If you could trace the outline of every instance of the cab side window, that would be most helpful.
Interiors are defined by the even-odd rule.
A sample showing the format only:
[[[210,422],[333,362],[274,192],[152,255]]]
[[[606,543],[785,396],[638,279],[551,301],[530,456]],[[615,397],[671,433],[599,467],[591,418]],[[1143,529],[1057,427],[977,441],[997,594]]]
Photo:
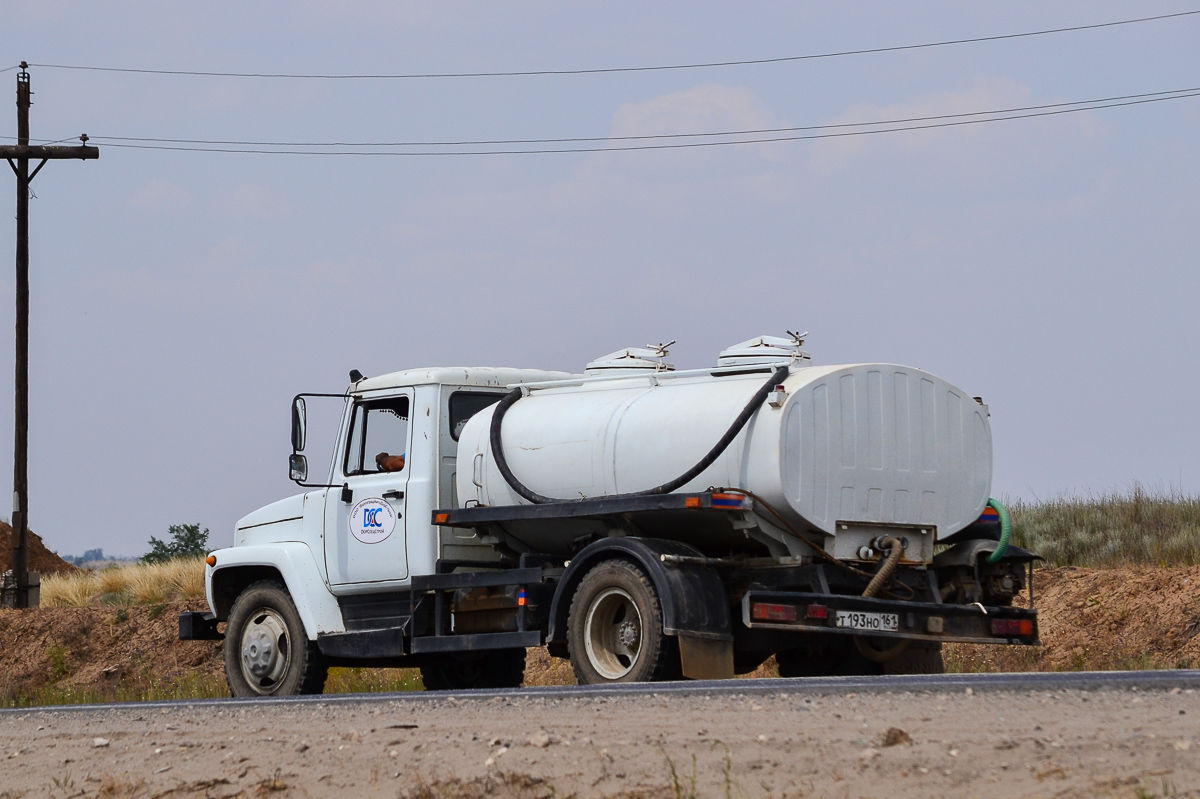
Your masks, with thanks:
[[[449,402],[449,423],[451,436],[454,441],[458,441],[462,430],[469,419],[478,412],[500,401],[506,395],[498,393],[491,393],[459,391],[450,395]]]
[[[386,470],[377,464],[377,456],[382,453],[394,456],[405,455],[407,449],[409,422],[409,401],[407,396],[383,399],[362,401],[354,406],[343,471],[346,476],[373,474]]]

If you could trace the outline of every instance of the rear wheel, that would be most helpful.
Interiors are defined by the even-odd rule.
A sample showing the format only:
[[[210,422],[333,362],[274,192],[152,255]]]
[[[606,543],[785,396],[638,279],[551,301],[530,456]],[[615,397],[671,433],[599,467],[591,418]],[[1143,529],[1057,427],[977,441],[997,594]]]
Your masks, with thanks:
[[[517,649],[489,651],[472,656],[460,656],[444,662],[421,666],[422,679],[426,690],[465,690],[495,688],[519,688],[523,681],[526,662],[526,649]]]
[[[943,674],[945,670],[942,653],[942,645],[938,643],[927,644],[922,642],[913,644],[904,654],[883,665],[885,674]]]
[[[818,635],[808,637],[802,646],[778,652],[776,658],[781,677],[852,676],[883,674],[882,664],[872,662],[861,656],[848,636]]]
[[[663,617],[660,600],[649,578],[633,564],[622,560],[609,560],[599,564],[584,577],[573,597],[568,623],[568,645],[573,669],[579,684],[656,681],[678,679],[681,672],[677,640],[663,634]]]
[[[940,644],[914,641],[901,653],[886,662],[880,662],[864,657],[856,643],[850,636],[815,636],[803,646],[779,652],[776,657],[781,677],[833,676],[858,676],[892,674],[935,674],[944,672]],[[883,651],[896,645],[890,640],[877,639],[868,643],[869,649]]]
[[[253,583],[238,596],[229,614],[224,645],[224,658],[227,681],[233,695],[239,697],[275,696],[322,693],[328,668],[314,642],[309,641],[294,603],[285,587],[277,581],[264,580]]]

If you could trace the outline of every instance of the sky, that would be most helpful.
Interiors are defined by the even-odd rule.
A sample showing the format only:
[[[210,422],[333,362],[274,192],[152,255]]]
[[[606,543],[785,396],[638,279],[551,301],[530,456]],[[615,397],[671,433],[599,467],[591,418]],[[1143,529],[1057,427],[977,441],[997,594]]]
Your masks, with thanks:
[[[35,178],[31,206],[30,524],[54,551],[139,555],[172,524],[200,523],[222,547],[240,516],[297,490],[286,478],[290,398],[299,391],[341,392],[353,367],[369,375],[424,365],[494,365],[570,370],[617,348],[677,339],[669,359],[681,369],[713,365],[720,349],[753,336],[805,329],[814,363],[899,362],[934,372],[990,404],[995,454],[994,496],[1036,498],[1145,487],[1200,492],[1195,372],[1200,363],[1200,147],[1200,97],[1004,122],[856,137],[670,150],[477,156],[347,157],[122,149],[101,137],[317,142],[430,141],[634,136],[840,124],[1042,105],[1200,86],[1200,15],[1140,24],[981,43],[745,66],[575,75],[385,80],[313,80],[180,76],[31,67],[33,138],[66,139],[87,132],[102,149],[98,162],[54,161]],[[761,59],[1001,35],[1200,9],[1182,2],[659,2],[126,2],[90,4],[48,0],[11,7],[0,31],[0,69],[19,63],[224,72],[400,74],[584,69]],[[0,328],[12,330],[13,267],[0,268]],[[0,349],[1,388],[11,388],[12,344]],[[0,105],[0,136],[15,137],[15,108]],[[12,220],[14,182],[0,185],[0,216]],[[15,225],[0,225],[0,254],[14,252]],[[12,390],[0,390],[0,422],[12,418]],[[11,427],[0,423],[0,453],[11,453]],[[0,458],[0,485],[11,485],[11,460]]]

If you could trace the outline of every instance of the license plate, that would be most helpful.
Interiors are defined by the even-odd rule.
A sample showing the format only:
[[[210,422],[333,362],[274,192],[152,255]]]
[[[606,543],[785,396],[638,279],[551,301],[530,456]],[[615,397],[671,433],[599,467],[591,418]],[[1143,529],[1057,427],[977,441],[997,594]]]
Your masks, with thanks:
[[[888,613],[847,611],[838,611],[836,619],[836,627],[841,628],[869,631],[898,631],[898,614]]]

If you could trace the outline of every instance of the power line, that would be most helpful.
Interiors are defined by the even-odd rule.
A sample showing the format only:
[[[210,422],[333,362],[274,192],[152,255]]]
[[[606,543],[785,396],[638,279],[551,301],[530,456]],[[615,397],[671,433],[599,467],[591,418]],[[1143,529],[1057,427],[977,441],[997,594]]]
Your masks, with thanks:
[[[644,66],[547,70],[466,72],[456,73],[358,74],[316,74],[260,73],[153,69],[35,63],[30,65],[41,68],[140,74],[207,77],[338,80],[384,80],[409,79],[557,76],[681,70],[770,64],[904,51],[976,43],[990,42],[1100,29],[1185,17],[1200,14],[1200,10],[1181,12],[1108,22],[989,36],[966,38],[923,43],[769,58]]]
[[[1014,113],[977,119],[962,119],[896,127],[771,137],[698,142],[693,141],[651,144],[632,144],[614,147],[577,147],[495,150],[407,151],[386,150],[380,151],[254,149],[215,147],[196,147],[180,145],[120,143],[109,142],[106,146],[134,149],[192,152],[322,156],[398,157],[551,154],[585,153],[675,149],[760,144],[884,134],[953,127],[1068,114],[1091,110],[1141,105],[1200,96],[1200,89],[1191,89],[1166,96],[1153,96],[1137,99],[1023,113]],[[1005,112],[977,112],[982,115]],[[891,123],[861,123],[865,125]]]
[[[739,136],[903,124],[979,116],[987,116],[1083,105],[1090,105],[1200,91],[1200,86],[1185,89],[1098,98],[1094,99],[950,114],[833,124],[704,132],[693,132],[618,136],[430,141],[344,142],[265,141],[161,138],[147,137],[91,136],[92,141],[168,144],[219,145],[234,147],[269,147],[274,148],[297,147],[329,148],[350,147],[434,147],[580,143]]]

